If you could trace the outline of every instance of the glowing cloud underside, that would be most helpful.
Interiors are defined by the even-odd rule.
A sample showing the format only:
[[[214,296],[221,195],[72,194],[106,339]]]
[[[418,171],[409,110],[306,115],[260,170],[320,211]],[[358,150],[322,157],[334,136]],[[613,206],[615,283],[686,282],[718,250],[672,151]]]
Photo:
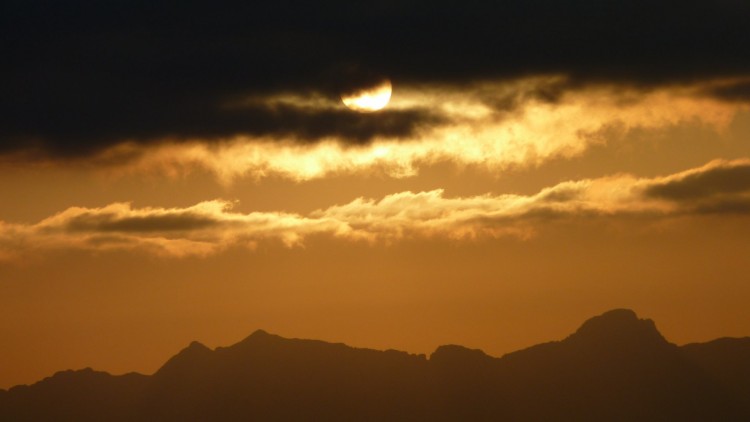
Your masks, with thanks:
[[[370,89],[363,90],[348,94],[342,95],[342,102],[349,108],[356,111],[365,112],[373,112],[384,108],[389,103],[392,92],[392,85],[389,80],[385,80],[379,85]]]
[[[605,89],[571,93],[552,103],[532,99],[524,102],[511,112],[494,109],[486,104],[478,94],[469,92],[454,92],[410,91],[405,88],[398,98],[391,101],[389,107],[398,110],[431,104],[436,111],[448,118],[448,123],[425,127],[408,139],[377,138],[368,144],[356,147],[347,146],[345,141],[334,137],[314,144],[299,143],[292,139],[276,139],[241,136],[219,142],[185,141],[145,147],[137,144],[125,144],[106,153],[113,155],[102,157],[105,162],[119,162],[118,156],[140,158],[125,163],[121,170],[139,173],[152,170],[177,175],[189,172],[192,168],[201,168],[213,173],[222,181],[228,183],[239,177],[259,178],[278,176],[297,181],[316,179],[336,174],[366,173],[375,169],[396,178],[414,176],[422,166],[440,162],[453,162],[460,165],[472,165],[494,172],[520,166],[537,166],[548,160],[559,157],[570,158],[581,155],[593,145],[601,145],[613,140],[601,131],[616,128],[621,137],[630,130],[641,129],[651,130],[698,122],[717,131],[724,130],[741,107],[735,104],[724,103],[689,92],[659,91],[644,93],[615,93]],[[481,94],[502,96],[502,86],[486,86],[480,90]]]

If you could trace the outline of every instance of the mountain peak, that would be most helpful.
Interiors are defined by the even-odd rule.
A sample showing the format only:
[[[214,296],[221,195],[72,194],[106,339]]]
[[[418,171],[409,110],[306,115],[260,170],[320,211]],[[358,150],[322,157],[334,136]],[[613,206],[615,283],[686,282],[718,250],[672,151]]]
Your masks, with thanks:
[[[186,348],[182,349],[179,353],[168,360],[156,373],[157,376],[161,375],[181,372],[193,367],[210,358],[212,354],[211,349],[199,342],[193,340]]]
[[[641,320],[633,310],[624,308],[617,308],[619,309],[614,309],[593,317],[584,322],[579,331],[587,327],[607,325],[614,326],[614,325],[623,326],[631,324],[638,324]]]
[[[247,337],[250,338],[265,338],[269,337],[273,335],[262,329],[258,329],[252,333]]]
[[[653,321],[649,319],[639,319],[635,312],[629,309],[614,309],[585,321],[581,326],[569,339],[578,342],[586,342],[619,344],[635,342],[641,344],[668,344],[656,327]]]
[[[250,344],[265,343],[274,340],[284,339],[277,335],[271,334],[266,331],[262,329],[258,329],[242,340],[238,343],[233,346],[236,346],[246,344]]]
[[[454,361],[459,362],[477,360],[483,360],[492,359],[492,358],[479,349],[471,349],[463,346],[450,344],[451,345],[441,345],[430,355],[430,361],[437,362]]]
[[[208,347],[197,341],[192,341],[187,348],[182,351],[184,351],[188,350],[193,351],[201,351],[206,350],[211,351]]]

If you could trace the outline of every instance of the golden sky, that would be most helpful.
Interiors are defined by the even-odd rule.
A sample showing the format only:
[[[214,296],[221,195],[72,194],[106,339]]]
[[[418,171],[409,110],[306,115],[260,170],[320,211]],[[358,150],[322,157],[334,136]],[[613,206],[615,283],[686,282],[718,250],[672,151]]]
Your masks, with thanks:
[[[457,65],[432,66],[440,54],[424,53],[423,79],[405,52],[371,76],[362,66],[328,66],[329,51],[316,44],[321,59],[296,51],[295,60],[326,73],[322,79],[307,73],[252,74],[258,81],[238,83],[227,69],[202,92],[189,75],[217,76],[209,65],[191,70],[189,60],[169,85],[152,85],[150,77],[123,76],[124,85],[112,110],[99,111],[98,79],[116,85],[107,67],[91,69],[79,93],[70,96],[66,60],[53,73],[29,58],[3,81],[42,80],[51,91],[2,102],[0,163],[0,388],[33,382],[62,369],[90,367],[115,373],[151,372],[193,339],[214,347],[234,343],[259,328],[288,337],[314,338],[365,347],[430,353],[440,344],[457,343],[496,355],[568,335],[586,318],[612,308],[629,308],[656,321],[666,338],[679,344],[750,333],[750,283],[750,105],[747,72],[731,68],[713,73],[698,65],[684,74],[660,63],[622,73],[616,59],[594,72],[599,56],[549,63],[521,55],[528,67],[520,70],[462,52],[468,71]],[[374,87],[356,83],[385,80],[393,87],[387,107],[366,113],[344,106],[339,93]],[[628,60],[653,59],[653,52],[639,56],[642,46],[623,52]],[[131,83],[143,88],[144,100],[130,98]],[[282,33],[302,45],[307,41],[291,33]],[[693,56],[672,51],[675,61]],[[167,59],[143,53],[158,64]]]
[[[461,93],[420,87],[396,89],[391,107],[439,103],[451,123],[425,128],[411,140],[380,139],[363,146],[344,146],[335,140],[309,145],[237,137],[212,147],[201,141],[140,147],[123,144],[100,154],[112,156],[130,148],[144,149],[129,160],[4,162],[3,166],[0,244],[4,346],[3,386],[32,382],[59,369],[92,366],[113,372],[154,371],[169,355],[195,338],[214,346],[230,344],[258,327],[289,336],[319,338],[362,346],[428,353],[441,343],[462,343],[497,355],[539,342],[562,337],[588,316],[613,307],[629,307],[658,321],[667,338],[680,343],[747,334],[750,324],[744,299],[750,292],[746,285],[750,198],[750,112],[745,106],[702,97],[700,87],[639,93],[601,87],[565,96],[552,105],[532,99],[509,114],[488,109],[476,96],[518,88],[499,84]]]

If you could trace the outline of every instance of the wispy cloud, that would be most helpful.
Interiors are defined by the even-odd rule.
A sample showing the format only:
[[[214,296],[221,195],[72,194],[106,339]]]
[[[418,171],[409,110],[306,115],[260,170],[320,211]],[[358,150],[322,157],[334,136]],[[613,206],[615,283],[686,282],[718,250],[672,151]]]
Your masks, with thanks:
[[[187,208],[134,208],[128,203],[115,203],[99,208],[73,207],[34,224],[0,223],[0,254],[6,258],[32,250],[56,248],[75,248],[96,250],[125,249],[143,250],[169,256],[207,255],[234,246],[256,247],[260,241],[276,241],[290,247],[301,245],[309,236],[324,235],[347,241],[392,242],[408,238],[440,237],[457,240],[484,237],[512,236],[523,239],[538,234],[545,222],[586,217],[604,219],[625,216],[638,216],[656,219],[712,213],[750,214],[750,160],[714,161],[702,167],[663,177],[645,178],[623,175],[564,182],[544,189],[533,195],[484,195],[469,197],[446,197],[443,190],[395,193],[379,200],[358,198],[346,204],[333,206],[303,215],[281,211],[241,213],[233,211],[231,202],[219,200],[207,201]]]

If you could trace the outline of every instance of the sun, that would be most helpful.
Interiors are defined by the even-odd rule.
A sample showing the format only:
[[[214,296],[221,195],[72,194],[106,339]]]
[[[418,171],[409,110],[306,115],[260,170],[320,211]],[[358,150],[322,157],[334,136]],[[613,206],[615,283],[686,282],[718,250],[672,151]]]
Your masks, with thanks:
[[[353,92],[342,94],[341,98],[344,105],[353,110],[360,112],[373,112],[383,109],[389,103],[392,92],[392,85],[390,80],[386,79],[377,85],[364,89]]]

